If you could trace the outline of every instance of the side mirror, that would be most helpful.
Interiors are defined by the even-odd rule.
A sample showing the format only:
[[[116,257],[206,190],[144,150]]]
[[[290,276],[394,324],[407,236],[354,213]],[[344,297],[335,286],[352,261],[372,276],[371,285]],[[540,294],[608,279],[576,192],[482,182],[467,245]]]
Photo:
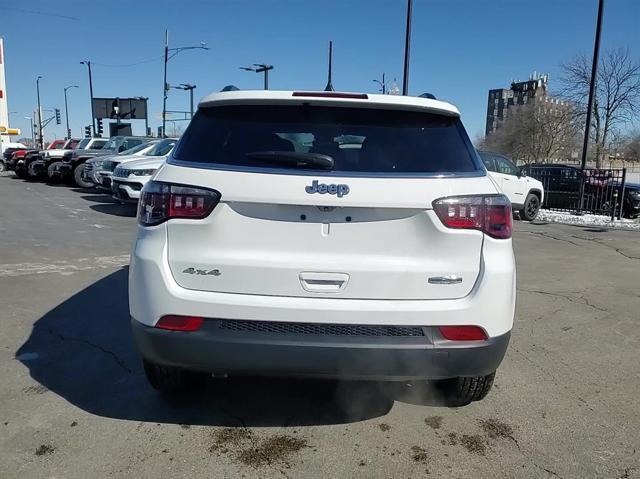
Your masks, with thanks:
[[[122,145],[120,147],[119,145],[118,152],[120,152],[125,151],[125,147],[126,146]]]
[[[524,177],[528,176],[522,167],[518,169],[518,178]]]

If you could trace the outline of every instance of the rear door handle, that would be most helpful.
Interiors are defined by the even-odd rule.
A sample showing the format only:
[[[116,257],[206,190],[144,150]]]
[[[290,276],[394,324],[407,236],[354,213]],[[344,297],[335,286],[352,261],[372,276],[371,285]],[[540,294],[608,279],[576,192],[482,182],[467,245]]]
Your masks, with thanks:
[[[345,273],[306,272],[301,272],[299,275],[299,279],[302,287],[305,291],[317,293],[328,293],[339,292],[345,288],[349,280],[349,275]]]

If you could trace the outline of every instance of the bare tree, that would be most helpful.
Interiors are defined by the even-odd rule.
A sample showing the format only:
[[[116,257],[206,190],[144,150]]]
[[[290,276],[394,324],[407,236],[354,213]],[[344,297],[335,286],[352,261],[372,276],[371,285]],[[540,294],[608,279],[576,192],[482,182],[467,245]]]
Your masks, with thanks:
[[[480,147],[504,154],[521,163],[547,162],[567,158],[576,144],[577,134],[571,108],[567,105],[559,104],[551,100],[547,101],[541,100],[537,102],[510,108],[508,116],[500,124],[499,128],[481,142]]]
[[[608,143],[613,131],[633,121],[633,116],[637,114],[640,107],[640,63],[631,57],[628,49],[619,49],[606,52],[599,63],[592,115],[591,138],[596,148],[596,167],[601,167]],[[561,95],[576,106],[575,111],[579,117],[583,118],[586,114],[591,71],[591,60],[584,55],[580,55],[561,65],[563,74],[560,80],[561,84]]]
[[[623,148],[624,158],[629,161],[637,162],[640,161],[640,131],[636,131],[636,132],[630,135],[626,139],[626,143]]]

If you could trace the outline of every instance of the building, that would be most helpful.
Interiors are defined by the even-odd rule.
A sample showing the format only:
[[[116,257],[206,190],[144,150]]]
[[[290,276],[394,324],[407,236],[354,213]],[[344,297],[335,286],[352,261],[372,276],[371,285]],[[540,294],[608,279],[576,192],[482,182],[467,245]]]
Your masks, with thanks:
[[[508,115],[509,108],[518,105],[523,105],[531,103],[550,103],[564,106],[566,103],[548,97],[548,75],[544,74],[539,76],[534,72],[527,81],[513,81],[509,89],[495,89],[489,90],[488,99],[485,134],[487,136],[498,128],[500,124]]]

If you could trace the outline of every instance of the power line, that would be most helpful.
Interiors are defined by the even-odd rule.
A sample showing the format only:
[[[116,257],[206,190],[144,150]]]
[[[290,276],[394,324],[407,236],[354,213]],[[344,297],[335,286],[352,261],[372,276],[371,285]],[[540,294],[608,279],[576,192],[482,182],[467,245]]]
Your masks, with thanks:
[[[11,10],[19,12],[31,14],[44,16],[61,18],[70,20],[79,21],[81,18],[71,16],[63,15],[55,13],[46,12],[15,7],[11,7],[3,4],[1,9],[7,10]]]
[[[107,64],[92,62],[92,66],[93,65],[104,67],[115,68],[122,68],[136,66],[142,64],[149,63],[162,60],[163,56],[159,56],[150,59],[142,60],[137,62],[126,64]]]

